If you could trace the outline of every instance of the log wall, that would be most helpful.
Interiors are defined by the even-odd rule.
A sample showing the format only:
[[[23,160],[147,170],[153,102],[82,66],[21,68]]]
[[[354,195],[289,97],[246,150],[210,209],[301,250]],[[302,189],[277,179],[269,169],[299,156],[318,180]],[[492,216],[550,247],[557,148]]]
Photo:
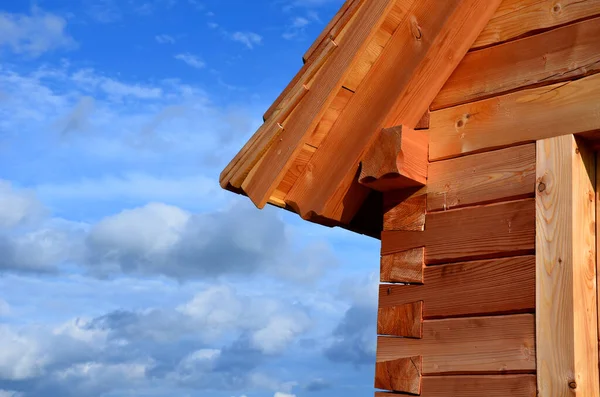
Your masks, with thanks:
[[[592,215],[596,165],[585,149],[597,145],[600,126],[600,1],[505,0],[431,105],[429,123],[429,160],[427,186],[384,193],[376,375],[376,397],[403,394],[415,394],[427,397],[478,396],[598,396],[596,296],[595,247],[587,247],[596,226]],[[568,135],[574,144],[547,154],[555,143],[543,143],[551,138]],[[549,199],[544,180],[553,180],[553,189],[564,189],[558,200]],[[563,222],[567,238],[554,238],[553,222]]]

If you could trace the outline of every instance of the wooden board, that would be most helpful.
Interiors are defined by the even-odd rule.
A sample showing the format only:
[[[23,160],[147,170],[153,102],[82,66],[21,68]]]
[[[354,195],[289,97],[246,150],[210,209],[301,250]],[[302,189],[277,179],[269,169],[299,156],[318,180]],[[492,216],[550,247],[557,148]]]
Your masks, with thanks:
[[[421,232],[401,231],[383,231],[382,236],[382,255],[390,254],[424,246],[426,264],[431,264],[466,260],[519,255],[533,252],[535,245],[535,199],[525,199],[516,201],[431,213],[427,214],[425,231]]]
[[[379,285],[379,309],[420,301],[424,301],[423,318],[430,318],[523,312],[532,312],[535,308],[535,255],[528,256],[505,258],[426,267],[424,271],[424,285]]]
[[[519,315],[464,318],[423,321],[423,339],[384,337],[378,337],[377,362],[392,360],[420,355],[423,357],[423,375],[445,374],[509,373],[513,372],[534,373],[536,369],[535,352],[535,320],[532,314],[517,314]]]
[[[271,197],[269,201],[274,204],[281,207],[285,207],[285,198],[300,174],[304,171],[304,169],[315,152],[316,148],[305,143],[301,152],[295,160],[278,187]]]
[[[378,311],[378,319],[377,334],[382,335],[399,336],[403,337],[422,338],[423,306],[423,302],[419,301],[396,305],[391,305],[384,307],[380,307]]]
[[[576,134],[600,130],[600,73],[574,81],[555,84],[548,86],[520,91],[502,96],[437,111],[431,113],[429,159],[433,161],[496,148],[568,134]]]
[[[323,115],[313,131],[307,139],[307,143],[313,147],[318,148],[329,131],[337,120],[342,111],[348,103],[353,94],[353,92],[341,87],[328,109]]]
[[[410,393],[415,394],[419,394],[421,389],[421,383],[422,357],[416,356],[406,358],[376,363],[375,376],[375,387],[381,389],[392,390],[398,392]]]
[[[535,143],[447,160],[430,163],[427,190],[427,211],[445,210],[465,206],[503,201],[534,196],[535,182]]]
[[[399,125],[414,128],[428,108],[431,102],[499,4],[499,0],[452,0],[441,2],[434,0],[420,0],[415,2],[410,12],[412,18],[404,18],[399,27],[332,129],[285,201],[303,216],[313,213],[323,217],[343,222],[351,217],[364,198],[364,191],[357,190],[356,197],[349,191],[355,179],[361,155],[381,129]],[[398,73],[398,65],[402,65],[402,73]]]
[[[577,20],[591,17],[600,14],[600,0],[563,0],[559,2],[555,0],[504,0],[490,21],[474,43],[472,48],[477,48],[492,45],[520,37],[538,31],[569,23]]]
[[[404,189],[399,191],[385,192],[383,196],[383,211],[384,223],[383,230],[400,230],[423,231],[425,227],[427,199],[427,187],[423,188],[414,188]]]
[[[422,283],[423,283],[423,278],[425,262],[425,249],[422,247],[387,255],[381,257],[380,278],[380,282]]]
[[[478,375],[476,376],[424,376],[421,380],[421,397],[536,397],[536,375]],[[393,397],[394,393],[382,392],[376,392],[374,397]]]
[[[473,52],[468,53],[448,80],[431,105],[434,110],[483,99],[520,89],[541,85],[546,85],[579,77],[600,71],[600,17],[590,20],[573,24],[544,33],[508,43]],[[598,2],[598,12],[600,12],[600,2]]]
[[[330,39],[336,40],[339,33],[344,30],[346,26],[351,20],[361,5],[364,4],[364,0],[349,0],[344,2],[339,10],[336,14],[305,53],[302,60],[307,63],[322,50],[325,42]]]
[[[258,164],[257,169],[253,174],[253,178],[247,178],[242,185],[243,189],[254,204],[261,208],[265,205],[274,190],[279,184],[285,173],[299,152],[304,142],[315,127],[337,94],[353,63],[357,62],[387,16],[396,3],[389,0],[370,0],[359,10],[353,23],[354,28],[348,31],[344,40],[344,44],[339,50],[334,52],[314,81],[309,92],[300,104],[286,125],[285,133],[280,135],[280,139],[273,142],[264,155],[264,160]],[[413,0],[398,0],[410,5]]]
[[[537,179],[538,187],[536,196],[537,220],[536,262],[537,284],[536,312],[538,379],[539,397],[566,395],[599,396],[599,391],[595,245],[595,207],[594,190],[595,172],[594,155],[583,145],[577,143],[574,136],[568,135],[537,142]]]

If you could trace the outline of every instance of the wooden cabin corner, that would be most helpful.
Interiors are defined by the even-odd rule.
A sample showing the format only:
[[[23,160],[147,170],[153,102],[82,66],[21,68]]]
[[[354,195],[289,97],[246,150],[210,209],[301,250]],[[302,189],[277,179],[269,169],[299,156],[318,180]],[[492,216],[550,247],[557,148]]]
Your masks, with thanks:
[[[598,303],[600,299],[598,233],[600,158],[600,0],[348,0],[305,55],[303,68],[269,110],[260,129],[221,174],[222,187],[248,196],[260,209],[268,203],[297,213],[305,219],[328,226],[338,226],[381,239],[381,252],[375,372],[375,397],[409,394],[427,397],[527,397],[600,396]]]

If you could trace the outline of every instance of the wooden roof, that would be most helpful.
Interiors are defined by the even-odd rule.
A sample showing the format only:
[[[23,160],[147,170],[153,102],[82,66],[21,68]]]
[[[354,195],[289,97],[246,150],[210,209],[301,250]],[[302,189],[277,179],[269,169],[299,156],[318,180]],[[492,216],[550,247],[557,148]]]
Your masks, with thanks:
[[[428,117],[430,107],[443,108],[466,102],[476,94],[473,90],[463,93],[449,90],[439,93],[469,50],[484,48],[522,36],[545,25],[557,24],[557,17],[551,20],[539,12],[532,23],[515,23],[515,15],[526,12],[536,13],[541,4],[549,6],[550,1],[528,0],[348,0],[305,54],[302,68],[264,115],[265,122],[223,171],[220,177],[221,187],[248,196],[259,209],[268,203],[294,211],[305,219],[331,226],[336,225],[373,235],[380,230],[380,216],[371,216],[370,211],[382,211],[378,191],[389,188],[372,182],[391,175],[399,178],[395,186],[419,186],[425,184],[428,143]],[[393,147],[397,158],[391,170],[379,160],[389,154],[376,148]],[[359,168],[365,155],[374,158],[372,166]],[[580,19],[576,10],[565,18]],[[419,164],[422,156],[425,163],[424,175]]]

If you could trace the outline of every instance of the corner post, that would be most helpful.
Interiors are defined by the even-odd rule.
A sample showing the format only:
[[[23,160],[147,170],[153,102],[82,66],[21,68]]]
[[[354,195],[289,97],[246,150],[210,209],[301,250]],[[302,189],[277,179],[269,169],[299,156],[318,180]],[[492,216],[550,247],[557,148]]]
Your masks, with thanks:
[[[595,188],[595,154],[571,134],[537,141],[536,184],[536,326],[538,393],[539,397],[576,396],[599,396],[597,308],[596,299]]]

